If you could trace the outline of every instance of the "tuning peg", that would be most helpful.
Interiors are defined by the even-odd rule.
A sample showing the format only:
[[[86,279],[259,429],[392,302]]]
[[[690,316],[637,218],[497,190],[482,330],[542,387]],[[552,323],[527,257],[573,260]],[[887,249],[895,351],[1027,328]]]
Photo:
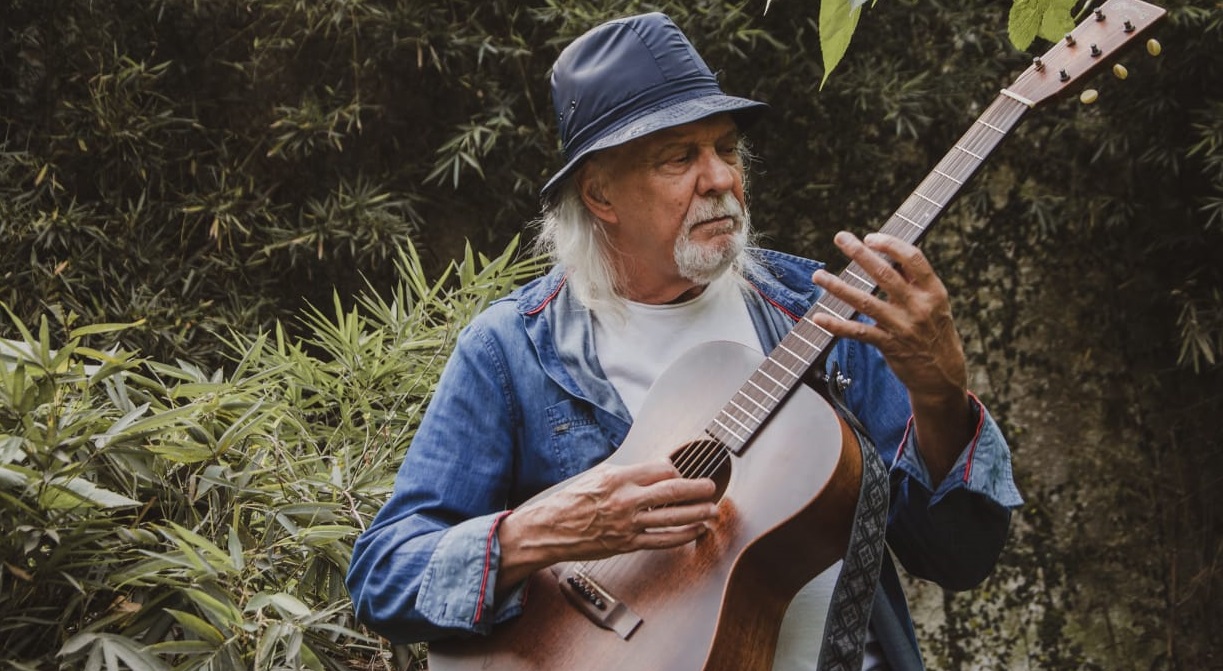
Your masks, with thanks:
[[[1090,105],[1094,103],[1098,100],[1098,91],[1094,89],[1084,89],[1079,97],[1081,104]]]
[[[1151,37],[1146,44],[1147,52],[1152,56],[1159,56],[1162,51],[1162,45],[1155,39]]]
[[[1128,69],[1123,65],[1119,63],[1113,65],[1112,71],[1115,77],[1121,80],[1125,80],[1128,76]]]

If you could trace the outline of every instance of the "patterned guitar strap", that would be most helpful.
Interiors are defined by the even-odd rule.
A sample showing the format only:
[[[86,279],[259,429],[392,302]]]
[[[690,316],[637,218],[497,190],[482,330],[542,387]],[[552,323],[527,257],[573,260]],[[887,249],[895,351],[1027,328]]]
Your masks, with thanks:
[[[867,631],[885,545],[886,522],[889,503],[889,475],[880,456],[854,417],[845,408],[838,393],[848,382],[835,370],[829,384],[830,394],[857,435],[863,466],[859,497],[845,557],[833,593],[824,632],[818,668],[822,671],[861,671]]]

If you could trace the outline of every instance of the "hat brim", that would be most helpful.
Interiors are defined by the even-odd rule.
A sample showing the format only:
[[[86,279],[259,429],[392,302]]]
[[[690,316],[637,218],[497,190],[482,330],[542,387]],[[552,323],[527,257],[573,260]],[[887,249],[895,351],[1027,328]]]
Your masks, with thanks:
[[[754,123],[767,108],[767,104],[743,98],[723,95],[706,95],[646,111],[604,134],[594,142],[577,150],[566,163],[541,189],[541,199],[547,203],[556,190],[578,167],[585,159],[595,152],[618,146],[661,130],[694,122],[722,113],[729,113],[742,131]]]

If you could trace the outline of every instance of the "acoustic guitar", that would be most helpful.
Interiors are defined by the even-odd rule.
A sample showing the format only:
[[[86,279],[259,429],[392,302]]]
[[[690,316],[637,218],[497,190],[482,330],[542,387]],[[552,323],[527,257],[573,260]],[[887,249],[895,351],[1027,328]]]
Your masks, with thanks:
[[[496,627],[490,636],[448,639],[430,644],[430,671],[672,671],[766,671],[771,668],[782,617],[796,591],[844,555],[860,484],[861,458],[854,434],[826,399],[801,382],[836,340],[809,318],[820,310],[847,320],[857,316],[853,308],[826,293],[765,358],[740,345],[716,341],[695,348],[660,375],[623,444],[607,459],[612,463],[629,464],[668,455],[686,477],[711,477],[718,485],[718,515],[710,531],[693,543],[669,550],[641,551],[597,561],[558,564],[530,576],[523,616]],[[963,186],[1029,110],[1063,93],[1094,72],[1163,17],[1165,10],[1138,0],[1109,0],[1040,58],[1000,94],[882,227],[883,232],[917,244]],[[839,277],[862,290],[878,289],[865,271],[852,262]]]

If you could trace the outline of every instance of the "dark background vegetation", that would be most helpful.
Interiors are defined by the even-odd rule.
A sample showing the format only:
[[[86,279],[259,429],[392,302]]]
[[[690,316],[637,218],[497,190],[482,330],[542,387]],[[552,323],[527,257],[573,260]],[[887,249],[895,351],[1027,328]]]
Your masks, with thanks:
[[[354,627],[340,581],[351,541],[381,501],[455,329],[488,300],[538,270],[513,243],[529,241],[538,188],[559,163],[545,75],[560,46],[604,18],[662,8],[686,30],[729,91],[770,102],[773,112],[753,132],[752,210],[767,245],[836,262],[830,236],[842,227],[864,233],[880,225],[989,102],[1047,43],[1022,54],[1006,41],[1006,3],[887,0],[865,10],[848,55],[823,89],[814,4],[792,1],[679,3],[152,0],[2,0],[0,18],[0,299],[10,311],[0,334],[13,342],[0,355],[0,663],[9,668],[381,668],[390,653]],[[974,387],[1006,424],[1026,499],[1002,566],[983,588],[959,596],[911,585],[931,668],[1223,669],[1220,416],[1223,412],[1223,6],[1170,0],[1158,59],[1138,48],[1125,57],[1129,78],[1098,77],[1099,104],[1064,101],[1035,110],[950,210],[926,248],[949,287],[974,366]]]

